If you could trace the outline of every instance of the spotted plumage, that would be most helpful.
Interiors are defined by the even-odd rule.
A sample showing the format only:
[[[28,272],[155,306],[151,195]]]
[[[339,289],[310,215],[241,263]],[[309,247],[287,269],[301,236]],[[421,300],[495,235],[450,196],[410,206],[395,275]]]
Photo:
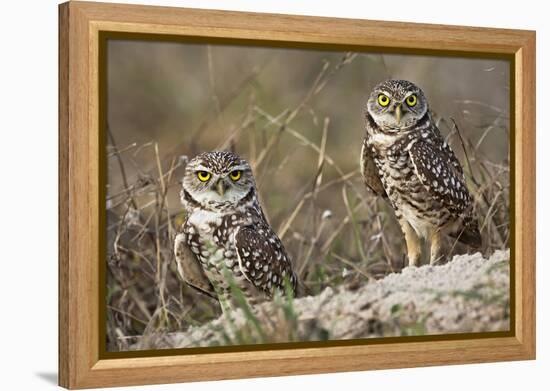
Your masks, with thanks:
[[[268,223],[260,206],[251,167],[245,160],[230,152],[207,152],[197,156],[187,164],[181,194],[181,199],[187,213],[187,217],[175,242],[175,253],[179,273],[188,284],[215,298],[222,299],[230,306],[234,304],[232,296],[232,282],[240,289],[251,304],[271,298],[276,290],[285,291],[285,282],[296,293],[297,279],[292,269],[292,265],[283,245]]]
[[[366,134],[361,151],[361,166],[365,184],[378,195],[388,199],[394,209],[398,220],[404,233],[407,244],[409,264],[418,265],[421,261],[422,239],[431,241],[430,260],[433,264],[443,257],[442,236],[448,234],[473,247],[480,247],[481,237],[474,211],[473,200],[467,188],[462,167],[450,147],[444,140],[431,117],[427,101],[422,91],[413,83],[403,80],[389,80],[375,87],[367,102],[366,123]]]

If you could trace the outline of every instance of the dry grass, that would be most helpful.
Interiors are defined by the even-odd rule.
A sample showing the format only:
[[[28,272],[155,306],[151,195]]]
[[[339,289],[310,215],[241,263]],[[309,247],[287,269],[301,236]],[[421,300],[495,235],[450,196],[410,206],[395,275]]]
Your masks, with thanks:
[[[189,143],[163,151],[156,140],[139,144],[117,145],[117,129],[109,129],[108,152],[110,172],[118,172],[110,178],[108,189],[107,350],[112,351],[127,350],[137,337],[184,329],[219,316],[220,310],[217,303],[189,288],[178,279],[172,250],[175,233],[185,217],[178,201],[179,183],[188,156],[182,155],[183,150],[190,155],[201,151],[201,134],[230,115],[237,119],[216,142],[216,149],[229,149],[247,157],[253,168],[264,209],[290,255],[299,276],[312,294],[318,293],[326,287],[346,284],[351,287],[364,284],[368,278],[377,278],[402,268],[405,260],[405,244],[391,208],[365,188],[360,177],[359,168],[343,168],[338,162],[358,159],[361,139],[351,148],[343,149],[335,157],[328,147],[335,137],[331,117],[320,115],[315,98],[357,58],[356,54],[346,53],[335,63],[324,62],[317,65],[315,75],[297,103],[278,112],[264,106],[251,94],[243,101],[245,85],[259,73],[257,68],[243,78],[246,82],[237,84],[236,90],[220,97],[215,92],[216,80],[210,52],[208,69],[214,113],[201,122]],[[458,121],[434,113],[440,128],[464,166],[469,187],[473,194],[484,241],[482,251],[484,255],[509,247],[509,155],[498,161],[491,160],[480,147],[486,137],[500,125],[497,120],[487,125],[473,137],[464,134]],[[466,252],[468,248],[449,239],[447,243],[453,254]],[[469,101],[457,102],[473,111],[484,103]],[[312,164],[295,165],[306,155]],[[140,161],[155,162],[152,166],[142,168]],[[499,110],[497,118],[505,118],[508,113]],[[291,323],[293,316],[290,311],[284,318]],[[285,327],[285,336],[293,331]],[[289,179],[285,173],[299,177]],[[293,338],[306,339],[307,335]]]

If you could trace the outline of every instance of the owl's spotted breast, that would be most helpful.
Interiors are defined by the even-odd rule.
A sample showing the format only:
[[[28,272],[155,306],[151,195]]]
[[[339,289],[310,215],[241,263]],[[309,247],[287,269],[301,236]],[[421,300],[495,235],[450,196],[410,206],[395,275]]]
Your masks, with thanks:
[[[241,225],[250,224],[251,220],[250,214],[238,212],[230,213],[208,220],[204,220],[191,215],[184,225],[183,230],[186,235],[188,247],[195,255],[202,267],[206,276],[219,294],[223,295],[228,302],[231,300],[231,285],[227,275],[242,289],[245,296],[254,296],[258,293],[245,284],[246,280],[239,266],[235,238],[235,234]],[[202,211],[196,211],[200,217],[204,217]]]
[[[184,225],[183,229],[187,236],[190,249],[194,253],[205,268],[209,269],[213,268],[220,272],[225,268],[236,271],[236,253],[235,249],[234,236],[238,226],[250,224],[251,218],[244,213],[230,213],[220,216],[216,216],[209,219],[203,218],[207,214],[202,211],[197,211],[191,215]]]
[[[420,142],[418,138],[410,136],[397,141],[389,149],[383,150],[372,147],[372,152],[380,179],[391,203],[395,210],[398,219],[403,218],[408,221],[419,235],[425,238],[429,236],[431,227],[438,227],[445,224],[449,214],[437,200],[433,200],[429,192],[423,185],[417,175],[410,154],[410,149],[415,143]]]
[[[284,290],[285,279],[289,281],[295,291],[297,282],[291,263],[281,242],[268,225],[263,222],[261,213],[255,208],[249,208],[242,212],[230,213],[220,216],[205,218],[210,215],[200,211],[195,214],[191,214],[184,226],[183,231],[186,235],[188,247],[195,255],[204,269],[206,275],[218,291],[229,296],[231,288],[224,273],[230,272],[232,277],[246,296],[255,296],[253,302],[257,302],[258,296],[264,299],[272,296],[274,289]]]

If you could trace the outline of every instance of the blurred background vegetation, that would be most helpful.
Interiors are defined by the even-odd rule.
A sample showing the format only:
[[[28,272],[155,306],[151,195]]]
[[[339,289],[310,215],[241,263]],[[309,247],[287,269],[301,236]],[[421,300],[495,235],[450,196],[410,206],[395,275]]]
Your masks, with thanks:
[[[328,286],[355,285],[401,270],[406,259],[404,242],[392,210],[363,186],[359,169],[359,156],[364,133],[364,104],[374,85],[388,78],[408,79],[423,88],[440,128],[465,168],[469,186],[473,192],[482,230],[484,255],[509,247],[509,98],[509,63],[503,60],[343,52],[265,47],[113,40],[108,43],[108,172],[107,195],[108,232],[107,347],[110,351],[126,350],[137,336],[185,329],[220,315],[217,304],[182,284],[177,277],[172,250],[174,234],[185,218],[179,199],[180,182],[186,161],[202,151],[229,149],[248,159],[254,170],[264,211],[285,245],[301,278],[313,295]],[[453,254],[467,252],[467,248],[448,240]]]

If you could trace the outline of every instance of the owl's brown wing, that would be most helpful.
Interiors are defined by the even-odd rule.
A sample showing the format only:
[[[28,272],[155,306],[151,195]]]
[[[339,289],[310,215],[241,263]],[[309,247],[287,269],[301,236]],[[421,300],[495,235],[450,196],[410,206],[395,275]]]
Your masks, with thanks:
[[[365,140],[362,147],[361,154],[361,170],[364,181],[367,186],[376,194],[384,198],[387,198],[387,195],[379,176],[377,168]]]
[[[436,133],[434,138],[422,138],[410,146],[409,152],[417,177],[433,199],[443,206],[456,218],[462,218],[464,225],[460,232],[454,233],[460,240],[475,247],[481,246],[481,237],[476,219],[473,214],[473,200],[467,188],[463,171],[459,161],[448,144]]]
[[[272,230],[266,225],[263,224],[258,227],[254,226],[240,227],[235,236],[235,243],[240,269],[249,282],[262,291],[264,291],[271,298],[274,288],[277,288],[284,292],[286,279],[289,283],[296,296],[297,278],[292,269],[292,265],[280,240]]]
[[[190,249],[187,244],[186,236],[184,233],[180,233],[176,236],[174,248],[176,263],[178,272],[183,281],[193,288],[217,300],[217,295],[214,288],[206,276],[201,266],[194,253]]]

